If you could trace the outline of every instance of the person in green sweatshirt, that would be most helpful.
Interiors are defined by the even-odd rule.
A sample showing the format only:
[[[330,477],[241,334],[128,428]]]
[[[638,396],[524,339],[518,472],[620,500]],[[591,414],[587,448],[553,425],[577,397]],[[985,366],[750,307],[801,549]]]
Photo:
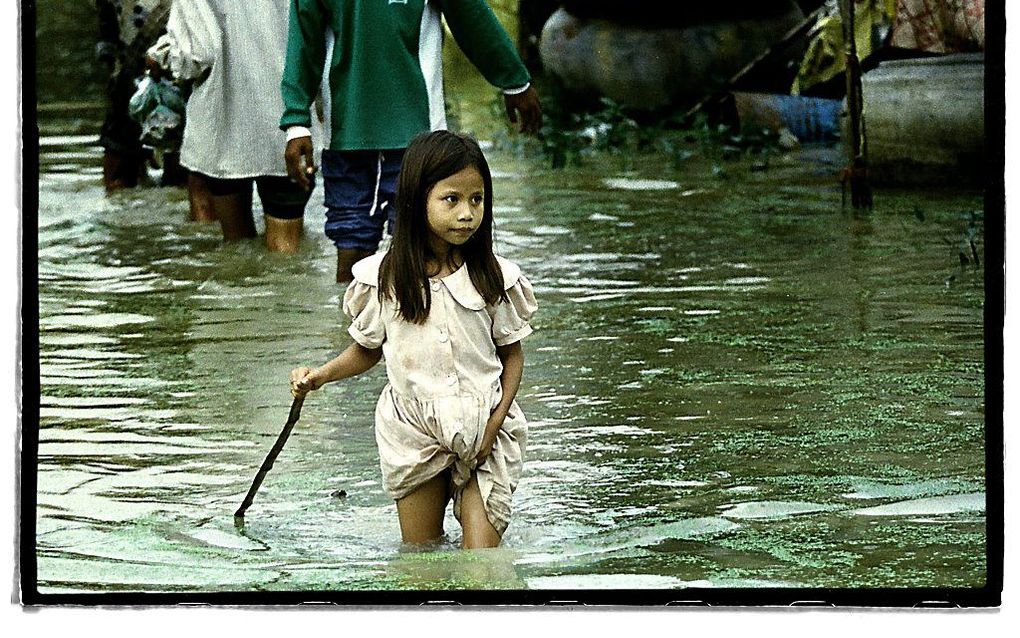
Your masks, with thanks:
[[[318,95],[326,67],[329,35],[333,42],[328,64],[329,141],[321,157],[326,209],[325,233],[337,246],[337,282],[350,282],[352,264],[376,252],[385,224],[392,235],[395,212],[393,201],[403,151],[418,133],[446,128],[442,69],[443,17],[461,49],[488,82],[502,90],[509,119],[525,133],[536,133],[541,122],[541,108],[529,74],[504,30],[484,0],[291,0],[286,62],[281,85],[284,108],[279,127],[287,132],[285,155],[289,177],[308,190],[316,172],[310,128],[314,98]]]

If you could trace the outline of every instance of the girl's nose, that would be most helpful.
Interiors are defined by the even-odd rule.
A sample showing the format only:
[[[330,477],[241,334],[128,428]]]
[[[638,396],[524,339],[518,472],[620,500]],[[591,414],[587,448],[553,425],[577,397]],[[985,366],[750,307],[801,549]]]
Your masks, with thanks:
[[[472,221],[474,217],[474,213],[469,205],[461,206],[458,212],[458,221],[467,222]]]

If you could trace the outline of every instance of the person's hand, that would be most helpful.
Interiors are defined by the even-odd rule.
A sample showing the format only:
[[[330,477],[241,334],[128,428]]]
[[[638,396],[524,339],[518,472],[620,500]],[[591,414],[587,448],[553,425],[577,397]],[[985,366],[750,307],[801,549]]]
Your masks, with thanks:
[[[305,365],[291,370],[290,381],[291,394],[296,398],[305,396],[309,392],[317,389],[321,386],[312,374],[313,370]]]
[[[498,433],[502,426],[505,416],[493,413],[488,420],[478,454],[475,459],[475,467],[482,465],[487,458],[491,455],[493,448],[497,439]]]
[[[164,75],[165,71],[154,58],[146,54],[144,62],[145,71],[152,77],[155,79],[159,79]]]
[[[536,134],[541,126],[542,114],[538,94],[530,85],[527,90],[517,94],[504,94],[504,100],[509,121],[514,125],[519,125],[521,132],[529,134]]]
[[[285,158],[289,178],[307,191],[311,189],[312,183],[311,178],[316,172],[314,161],[312,138],[307,136],[292,139],[286,143]]]

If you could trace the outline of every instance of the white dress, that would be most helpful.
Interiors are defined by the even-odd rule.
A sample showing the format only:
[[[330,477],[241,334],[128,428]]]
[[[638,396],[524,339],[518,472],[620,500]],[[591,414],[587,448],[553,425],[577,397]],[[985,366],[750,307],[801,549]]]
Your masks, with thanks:
[[[213,177],[225,179],[265,176],[287,176],[284,155],[287,135],[278,127],[283,108],[280,86],[285,61],[288,35],[289,0],[173,0],[166,33],[148,53],[179,80],[197,80],[187,104],[186,119],[180,161],[187,168]],[[322,140],[321,125],[313,112],[313,139]]]
[[[521,475],[527,435],[526,418],[514,401],[489,457],[477,468],[473,467],[489,415],[502,399],[501,364],[495,348],[519,341],[533,331],[529,322],[537,308],[532,286],[514,263],[498,257],[509,302],[487,305],[470,280],[466,266],[443,278],[431,279],[431,309],[425,324],[413,324],[398,316],[394,299],[379,300],[378,273],[383,253],[362,260],[353,267],[354,279],[346,291],[342,310],[353,320],[348,330],[354,340],[368,349],[383,348],[388,380],[375,409],[375,427],[384,487],[394,499],[400,499],[450,467],[455,516],[459,519],[462,492],[473,471],[477,471],[477,481],[488,519],[501,535],[509,525],[512,495]]]

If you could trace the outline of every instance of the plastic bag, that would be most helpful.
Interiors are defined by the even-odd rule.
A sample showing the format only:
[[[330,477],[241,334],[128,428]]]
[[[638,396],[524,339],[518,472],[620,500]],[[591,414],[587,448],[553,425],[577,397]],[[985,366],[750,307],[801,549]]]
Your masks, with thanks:
[[[185,103],[177,86],[165,79],[156,79],[146,74],[139,80],[135,94],[131,97],[128,106],[129,115],[142,126],[140,140],[144,145],[165,150],[173,150],[180,142],[183,132]]]

